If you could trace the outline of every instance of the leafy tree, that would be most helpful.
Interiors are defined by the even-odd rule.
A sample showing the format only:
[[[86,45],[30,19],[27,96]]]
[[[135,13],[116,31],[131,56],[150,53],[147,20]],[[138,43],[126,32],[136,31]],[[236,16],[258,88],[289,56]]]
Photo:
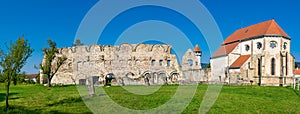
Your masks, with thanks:
[[[18,37],[20,38],[15,42],[16,43],[10,42],[10,47],[8,47],[8,53],[6,54],[2,53],[4,52],[2,51],[0,62],[0,66],[2,67],[2,79],[6,82],[5,87],[6,85],[6,109],[10,108],[9,107],[8,99],[9,97],[9,91],[10,83],[12,82],[15,84],[17,84],[18,78],[19,75],[20,77],[20,72],[26,62],[26,61],[31,55],[33,51],[33,49],[31,49],[29,44],[27,40],[25,40],[23,36],[22,37]]]
[[[206,68],[211,68],[210,62],[207,66],[206,64]]]
[[[48,83],[48,87],[51,87],[51,81],[53,77],[57,72],[61,66],[67,58],[63,56],[64,57],[57,56],[58,52],[59,53],[57,48],[56,47],[56,43],[48,39],[47,41],[49,45],[49,48],[43,48],[44,56],[44,60],[42,64],[40,64],[40,67],[42,71],[42,75],[43,74],[47,76]]]
[[[75,44],[72,45],[75,46],[80,46],[84,45],[83,42],[82,44],[80,39],[76,39]]]

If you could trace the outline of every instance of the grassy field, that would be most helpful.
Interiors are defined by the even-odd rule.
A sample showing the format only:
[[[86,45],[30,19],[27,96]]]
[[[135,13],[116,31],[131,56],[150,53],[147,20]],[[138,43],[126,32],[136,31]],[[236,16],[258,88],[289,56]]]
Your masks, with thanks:
[[[147,95],[136,95],[127,91],[121,87],[111,87],[107,88],[103,87],[96,87],[96,95],[91,99],[85,93],[81,94],[84,97],[80,97],[78,90],[85,90],[85,87],[81,87],[77,88],[76,86],[52,87],[49,91],[46,87],[38,85],[23,85],[11,86],[11,94],[9,102],[12,108],[8,112],[4,112],[5,102],[5,87],[1,84],[0,93],[0,113],[91,113],[91,110],[87,106],[92,104],[85,104],[82,99],[86,101],[96,101],[102,105],[107,105],[102,99],[109,96],[115,103],[127,108],[137,110],[142,110],[155,108],[167,102],[171,98],[178,88],[176,85],[170,86],[163,86],[156,91],[155,93]],[[223,86],[222,90],[217,100],[208,113],[300,113],[300,91],[295,91],[288,87],[262,87],[254,86],[252,89],[247,86]],[[198,113],[201,102],[207,88],[207,85],[199,85],[197,88],[196,93],[190,103],[183,112],[188,114],[193,113]],[[98,105],[93,104],[91,105],[102,107]],[[118,113],[118,110],[114,111]]]

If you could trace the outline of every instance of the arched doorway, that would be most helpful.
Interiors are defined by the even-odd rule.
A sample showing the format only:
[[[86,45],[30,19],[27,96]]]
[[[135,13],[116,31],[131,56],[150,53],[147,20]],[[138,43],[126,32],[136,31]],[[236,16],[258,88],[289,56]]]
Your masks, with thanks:
[[[110,73],[106,75],[105,80],[105,85],[107,86],[111,86],[112,79],[115,79],[115,75],[112,73]]]
[[[172,72],[170,75],[170,81],[173,83],[177,82],[179,77],[179,73],[175,72]]]
[[[258,72],[257,70],[259,80],[258,84],[260,87],[261,83],[261,61],[262,60],[258,59],[258,64],[257,62],[258,66]]]

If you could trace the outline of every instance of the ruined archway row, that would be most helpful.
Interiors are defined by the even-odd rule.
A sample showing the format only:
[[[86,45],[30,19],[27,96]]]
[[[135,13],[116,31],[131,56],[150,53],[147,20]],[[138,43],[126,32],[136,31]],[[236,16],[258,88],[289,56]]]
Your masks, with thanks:
[[[119,46],[105,45],[100,45],[96,44],[88,46],[75,46],[68,48],[61,48],[59,49],[59,53],[71,53],[69,52],[75,53],[82,52],[84,51],[88,53],[89,52],[96,52],[113,51],[119,51],[136,52],[143,51],[145,52],[158,51],[170,53],[171,51],[172,46],[164,44],[132,44],[124,43]]]

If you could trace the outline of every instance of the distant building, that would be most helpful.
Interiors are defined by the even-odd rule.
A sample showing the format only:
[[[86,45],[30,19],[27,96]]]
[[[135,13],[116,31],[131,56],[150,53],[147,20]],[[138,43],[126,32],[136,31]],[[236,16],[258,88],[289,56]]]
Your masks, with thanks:
[[[37,82],[38,74],[26,74],[25,77],[25,81],[33,81],[35,84]]]
[[[294,65],[294,58],[291,53],[290,49],[291,39],[281,28],[274,20],[271,20],[263,22],[243,28],[236,31],[228,37],[226,39],[222,44],[218,50],[211,58],[211,68],[212,76],[211,80],[215,82],[230,84],[249,84],[250,80],[254,81],[255,84],[262,85],[274,86],[285,85],[293,85]]]

